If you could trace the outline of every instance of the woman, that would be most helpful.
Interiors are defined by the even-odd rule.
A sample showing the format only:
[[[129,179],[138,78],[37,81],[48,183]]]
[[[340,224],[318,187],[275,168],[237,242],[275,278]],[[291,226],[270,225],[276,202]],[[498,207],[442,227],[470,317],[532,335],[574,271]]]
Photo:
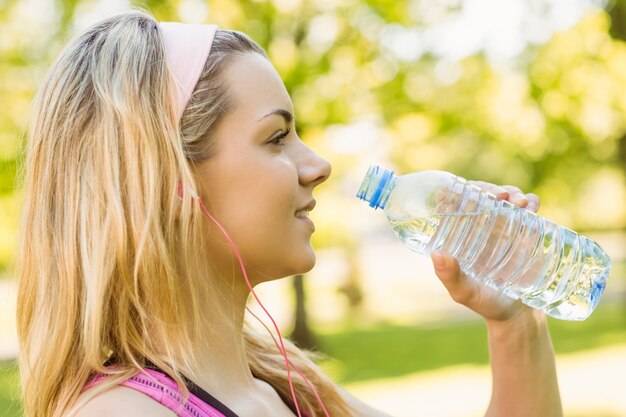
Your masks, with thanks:
[[[284,85],[262,49],[243,34],[206,25],[159,23],[144,12],[131,12],[97,23],[67,47],[50,71],[35,100],[25,171],[25,202],[20,239],[18,320],[24,405],[27,417],[96,416],[383,416],[336,386],[294,345],[244,329],[245,303],[255,284],[311,270],[316,258],[309,241],[315,225],[306,216],[314,207],[313,189],[329,177],[331,166],[301,142],[294,128],[294,109]],[[453,257],[434,253],[435,271],[454,299],[482,315],[488,324],[494,386],[487,416],[561,416],[561,409],[551,344],[543,314],[491,292],[463,275]],[[498,187],[483,183],[479,185],[522,206],[538,204],[538,199],[513,187]]]

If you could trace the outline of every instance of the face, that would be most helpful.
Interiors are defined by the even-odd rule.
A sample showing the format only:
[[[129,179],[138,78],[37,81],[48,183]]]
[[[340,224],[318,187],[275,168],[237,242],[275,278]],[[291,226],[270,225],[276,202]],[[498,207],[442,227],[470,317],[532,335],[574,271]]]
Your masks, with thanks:
[[[252,284],[272,279],[309,271],[315,263],[315,255],[309,241],[315,226],[306,216],[315,204],[313,189],[328,178],[332,169],[328,162],[320,157],[302,142],[295,131],[292,102],[281,79],[271,64],[257,53],[248,53],[233,60],[225,71],[227,87],[233,103],[231,111],[218,124],[212,138],[214,151],[211,157],[197,166],[196,175],[200,196],[213,217],[224,227],[239,249]],[[213,264],[232,276],[234,253],[219,230],[207,218],[207,234],[208,256]]]

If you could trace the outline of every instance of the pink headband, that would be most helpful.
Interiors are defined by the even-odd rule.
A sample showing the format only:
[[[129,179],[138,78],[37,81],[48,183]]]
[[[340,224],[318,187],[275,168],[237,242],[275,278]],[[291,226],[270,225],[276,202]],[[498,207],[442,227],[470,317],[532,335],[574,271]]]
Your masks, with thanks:
[[[218,25],[188,24],[173,22],[160,22],[159,25],[164,39],[166,56],[169,69],[174,79],[177,89],[176,96],[176,106],[178,118],[180,120],[202,71],[211,48],[215,33],[218,29]]]

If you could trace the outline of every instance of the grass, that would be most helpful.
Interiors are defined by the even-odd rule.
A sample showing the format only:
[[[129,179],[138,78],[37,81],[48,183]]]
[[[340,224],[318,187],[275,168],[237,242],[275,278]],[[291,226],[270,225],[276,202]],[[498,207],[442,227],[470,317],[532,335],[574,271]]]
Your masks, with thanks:
[[[445,323],[438,326],[397,326],[382,324],[372,328],[348,329],[335,333],[319,334],[318,339],[325,352],[333,359],[324,366],[337,381],[349,383],[381,378],[391,378],[452,365],[469,364],[486,365],[488,361],[485,326],[480,321],[459,323]],[[626,306],[610,305],[598,308],[590,318],[582,322],[567,322],[550,319],[550,327],[556,353],[561,354],[597,348],[626,341]],[[0,363],[0,417],[20,417],[19,402],[15,400],[18,394],[18,379],[16,365],[11,362]],[[590,417],[582,414],[574,417]]]
[[[17,417],[21,415],[20,410],[20,403],[16,400],[19,394],[18,387],[18,370],[14,362],[0,362],[0,417]]]
[[[322,334],[318,336],[319,343],[332,359],[325,368],[338,382],[347,383],[382,378],[390,378],[452,365],[469,364],[484,365],[488,364],[488,349],[486,341],[486,329],[483,323],[478,321],[457,323],[426,327],[422,326],[408,327],[382,324],[373,328],[357,329],[348,329],[332,334]],[[549,319],[549,325],[556,353],[562,354],[597,348],[626,341],[626,308],[617,304],[597,309],[587,320],[580,322],[571,322]]]

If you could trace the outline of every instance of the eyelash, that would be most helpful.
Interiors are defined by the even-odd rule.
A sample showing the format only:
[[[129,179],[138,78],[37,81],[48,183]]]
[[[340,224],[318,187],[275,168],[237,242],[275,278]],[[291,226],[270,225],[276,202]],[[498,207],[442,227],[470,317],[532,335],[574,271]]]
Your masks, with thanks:
[[[290,128],[288,129],[282,133],[274,137],[269,143],[273,144],[278,145],[284,146],[284,142],[283,144],[282,141],[290,132],[291,130]]]

